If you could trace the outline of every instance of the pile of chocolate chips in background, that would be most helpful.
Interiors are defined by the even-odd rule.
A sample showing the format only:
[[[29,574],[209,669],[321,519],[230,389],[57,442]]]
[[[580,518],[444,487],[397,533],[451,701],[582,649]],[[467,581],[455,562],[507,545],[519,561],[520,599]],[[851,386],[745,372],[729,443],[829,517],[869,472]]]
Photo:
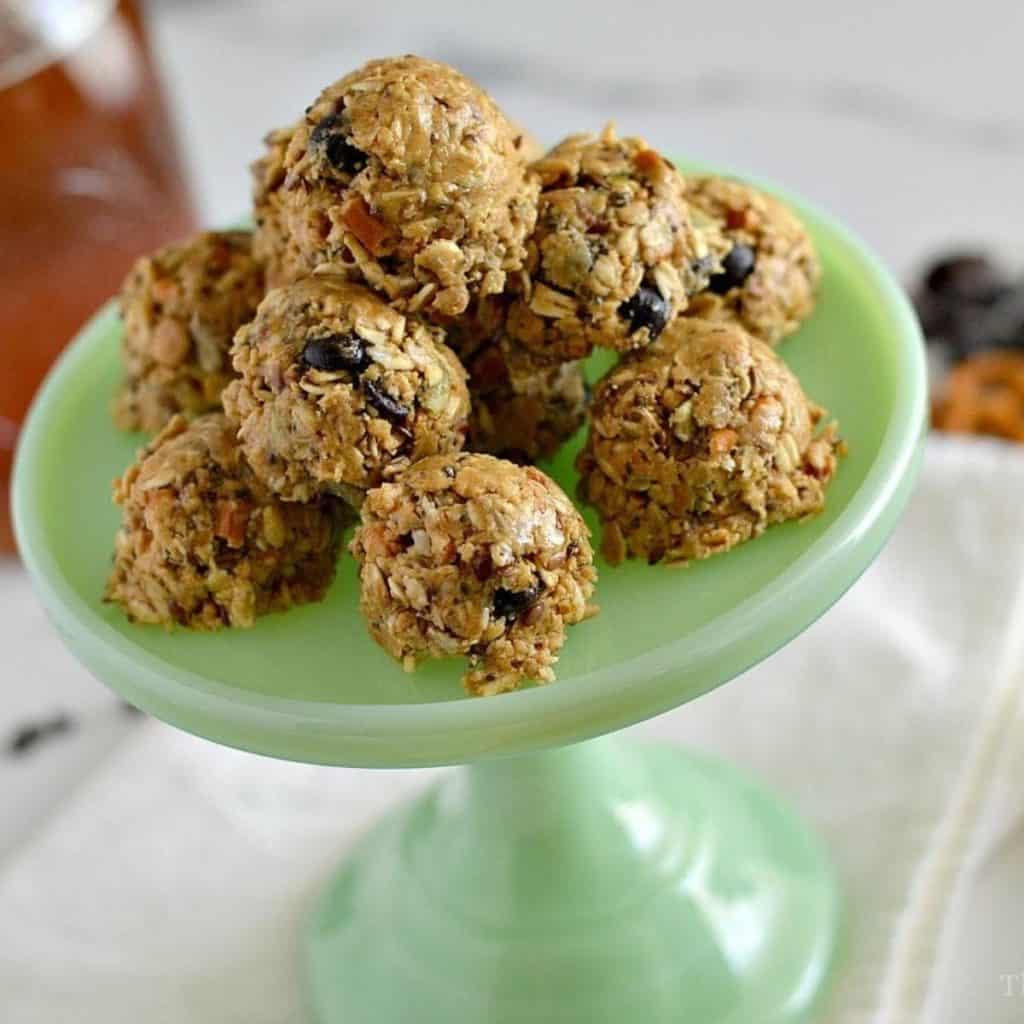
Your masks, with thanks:
[[[1024,280],[1014,280],[993,260],[982,253],[964,251],[946,255],[931,264],[911,292],[929,347],[934,398],[932,412],[933,427],[951,432],[987,434],[1024,442]]]

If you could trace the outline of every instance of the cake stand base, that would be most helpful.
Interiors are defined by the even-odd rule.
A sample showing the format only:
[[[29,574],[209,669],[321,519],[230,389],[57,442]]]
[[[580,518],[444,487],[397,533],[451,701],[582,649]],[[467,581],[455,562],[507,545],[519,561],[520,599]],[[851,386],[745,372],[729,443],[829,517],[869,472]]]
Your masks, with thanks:
[[[361,841],[319,903],[305,936],[312,1004],[320,1024],[623,1024],[792,1024],[809,1021],[834,959],[840,914],[835,878],[817,838],[778,798],[727,765],[667,747],[637,745],[606,738],[539,754],[487,761],[459,769],[417,800],[393,813]]]

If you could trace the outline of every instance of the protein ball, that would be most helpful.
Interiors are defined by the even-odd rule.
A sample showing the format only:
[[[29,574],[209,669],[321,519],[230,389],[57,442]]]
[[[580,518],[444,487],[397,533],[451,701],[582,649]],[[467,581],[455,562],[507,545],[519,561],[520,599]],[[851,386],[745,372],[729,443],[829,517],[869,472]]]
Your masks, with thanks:
[[[526,678],[549,683],[567,628],[596,612],[589,602],[596,578],[587,527],[567,496],[543,472],[481,454],[464,453],[424,459],[390,483],[368,493],[351,549],[360,565],[361,605],[373,639],[411,671],[420,659],[461,654],[470,660],[463,682],[469,694],[488,695],[515,689]]]
[[[119,605],[133,622],[184,626],[202,630],[251,626],[258,615],[322,599],[333,577],[340,544],[340,513],[337,503],[287,504],[272,496],[246,466],[227,420],[218,412],[189,421],[176,415],[114,485],[114,501],[123,508],[123,520],[115,541],[114,564],[104,598]]]
[[[779,201],[741,182],[715,177],[688,178],[686,194],[695,215],[710,218],[728,240],[729,250],[723,259],[721,270],[711,278],[708,288],[691,302],[686,314],[704,318],[734,320],[763,341],[773,346],[797,329],[812,312],[822,270],[808,233],[794,214]]]
[[[126,279],[119,299],[124,326],[122,345],[124,378],[112,409],[115,423],[120,429],[158,432],[175,413],[194,415],[220,407],[222,391],[231,378],[230,349],[235,330],[253,317],[264,292],[263,272],[252,252],[252,234],[243,231],[205,232],[181,243],[170,245],[136,262]]]
[[[463,367],[443,342],[443,331],[397,311],[363,287],[331,275],[319,274],[267,294],[253,321],[238,332],[233,349],[234,368],[241,377],[224,392],[225,411],[239,426],[240,443],[253,470],[273,491],[288,501],[305,501],[324,493],[336,493],[357,506],[365,492],[424,456],[462,449],[467,428],[469,400]]]
[[[311,269],[290,233],[284,209],[282,185],[285,179],[284,159],[287,148],[296,126],[271,131],[264,139],[265,153],[251,165],[253,218],[256,226],[253,241],[253,251],[256,258],[264,265],[267,289],[282,287],[308,274]]]
[[[291,135],[283,161],[284,178],[277,185],[290,234],[309,269],[328,262],[334,271],[355,275],[405,308],[432,316],[455,316],[465,311],[473,295],[499,294],[504,289],[507,273],[523,266],[525,240],[535,225],[537,185],[526,173],[525,140],[483,90],[448,65],[413,56],[374,60],[323,90]]]
[[[577,460],[581,498],[595,507],[603,523],[602,552],[612,565],[629,556],[674,563],[715,555],[762,533],[768,525],[820,512],[842,448],[834,424],[815,432],[825,413],[807,400],[798,381],[773,350],[735,324],[681,318],[648,349],[625,358],[596,386],[587,443]]]
[[[574,362],[551,367],[518,366],[513,354],[499,339],[480,347],[467,362],[472,409],[470,418],[468,447],[472,450],[498,455],[520,463],[529,463],[552,458],[582,425],[585,419],[588,391],[581,364]]]
[[[541,182],[537,224],[529,243],[527,264],[508,321],[509,334],[540,363],[568,362],[586,357],[596,345],[622,352],[649,345],[687,305],[691,296],[705,288],[725,249],[712,221],[704,232],[693,225],[685,197],[685,183],[672,164],[639,138],[617,138],[610,126],[600,135],[575,135],[562,142],[531,167]]]
[[[456,352],[468,373],[471,408],[467,448],[525,463],[551,458],[565,441],[572,437],[584,421],[588,393],[580,363],[538,367],[516,346],[509,343],[505,333],[507,297],[489,296],[473,302],[465,314],[445,322],[447,344]]]

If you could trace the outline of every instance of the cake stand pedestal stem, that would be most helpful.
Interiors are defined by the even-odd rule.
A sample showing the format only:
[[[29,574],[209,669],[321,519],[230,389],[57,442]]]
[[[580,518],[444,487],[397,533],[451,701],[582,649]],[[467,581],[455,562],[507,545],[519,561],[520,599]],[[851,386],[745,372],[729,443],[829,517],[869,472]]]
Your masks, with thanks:
[[[383,1024],[390,1021],[597,1024],[636,1020],[651,1024],[777,1024],[808,1021],[833,961],[840,907],[832,872],[814,835],[785,805],[729,766],[668,747],[631,744],[612,737],[530,755],[490,760],[458,769],[415,801],[390,815],[354,849],[309,922],[307,953],[313,1006],[322,1024]]]

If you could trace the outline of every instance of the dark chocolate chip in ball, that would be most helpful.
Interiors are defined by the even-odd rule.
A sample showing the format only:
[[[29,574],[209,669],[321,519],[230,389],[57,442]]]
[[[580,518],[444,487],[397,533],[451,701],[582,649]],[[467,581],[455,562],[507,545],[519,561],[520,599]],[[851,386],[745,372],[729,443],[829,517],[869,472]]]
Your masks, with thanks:
[[[495,592],[493,602],[493,613],[496,618],[503,618],[507,620],[514,620],[534,606],[542,596],[544,589],[542,582],[538,580],[534,585],[522,590],[511,590],[504,588],[498,588]]]
[[[367,400],[383,417],[393,423],[402,424],[411,416],[411,410],[390,395],[373,381],[364,381],[362,387]]]
[[[308,340],[302,352],[301,359],[309,368],[329,372],[349,371],[354,374],[360,374],[370,363],[363,340],[355,334],[344,335],[334,334]]]
[[[670,306],[656,289],[642,285],[633,296],[619,306],[618,313],[630,322],[630,334],[644,328],[648,329],[652,340],[660,334],[668,322],[670,315]]]
[[[721,273],[714,275],[709,280],[708,289],[715,294],[722,295],[734,288],[741,286],[754,270],[756,261],[755,252],[748,246],[738,242],[725,257],[722,264],[723,268]]]
[[[340,117],[336,115],[330,115],[320,120],[311,133],[309,142],[313,147],[321,149],[331,165],[337,170],[354,176],[366,166],[368,156],[352,144]]]

